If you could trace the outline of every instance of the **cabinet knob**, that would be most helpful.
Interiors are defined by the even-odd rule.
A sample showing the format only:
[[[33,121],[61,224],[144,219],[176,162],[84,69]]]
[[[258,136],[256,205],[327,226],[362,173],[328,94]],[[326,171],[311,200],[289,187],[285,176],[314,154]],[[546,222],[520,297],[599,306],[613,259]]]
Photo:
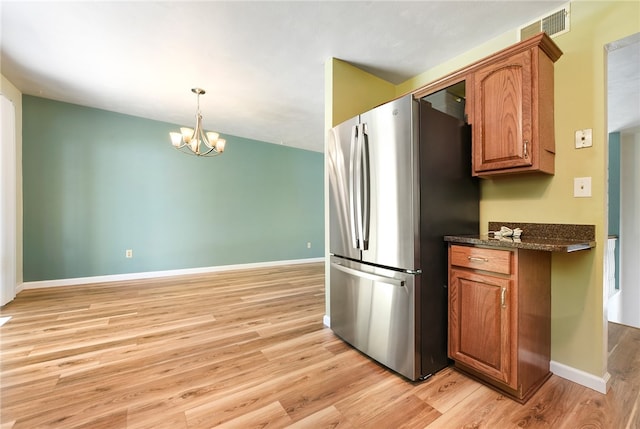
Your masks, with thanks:
[[[529,142],[528,140],[524,140],[523,148],[524,158],[528,158],[528,148]]]
[[[501,306],[502,308],[506,308],[506,292],[507,290],[504,286],[501,291]]]

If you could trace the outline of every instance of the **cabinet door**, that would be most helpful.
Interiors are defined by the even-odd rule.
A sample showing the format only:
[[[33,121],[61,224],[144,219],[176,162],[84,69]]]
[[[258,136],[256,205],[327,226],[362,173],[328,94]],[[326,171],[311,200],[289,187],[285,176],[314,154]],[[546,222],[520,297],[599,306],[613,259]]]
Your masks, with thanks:
[[[474,151],[473,162],[474,174],[494,170],[528,167],[532,165],[532,103],[532,50],[527,50],[480,69],[474,74],[473,85],[474,112],[472,125],[474,142]]]
[[[451,269],[449,297],[449,354],[451,358],[509,385],[516,388],[516,370],[517,370],[514,334],[517,330],[513,298],[514,293],[511,280],[462,270]]]

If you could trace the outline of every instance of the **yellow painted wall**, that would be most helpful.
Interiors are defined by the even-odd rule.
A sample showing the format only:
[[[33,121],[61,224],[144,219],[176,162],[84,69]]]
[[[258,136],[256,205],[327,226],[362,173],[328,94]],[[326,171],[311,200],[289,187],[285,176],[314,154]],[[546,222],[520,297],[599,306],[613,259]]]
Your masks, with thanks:
[[[331,108],[329,117],[330,123],[329,128],[396,97],[396,88],[393,84],[339,59],[330,58],[325,66],[325,75],[331,79],[331,85],[327,85],[327,102],[330,98],[331,103],[327,103],[327,108]]]
[[[555,106],[556,172],[554,176],[513,176],[496,179],[486,179],[481,181],[481,231],[486,233],[488,221],[595,224],[598,244],[595,249],[571,254],[552,254],[552,360],[600,378],[606,374],[606,321],[603,314],[603,271],[607,232],[606,223],[606,78],[605,45],[640,31],[640,1],[585,1],[579,0],[571,3],[571,31],[553,39],[564,53],[555,65]],[[515,29],[471,50],[466,53],[421,74],[395,87],[395,96],[409,92],[517,42],[517,33]],[[341,65],[332,69],[331,81],[334,88],[355,87],[359,74]],[[592,176],[592,198],[573,198],[573,177]],[[593,148],[574,149],[574,132],[585,128],[593,128]],[[327,87],[327,108],[335,112],[346,102],[341,91],[332,91]],[[345,113],[353,113],[350,106]],[[333,124],[327,121],[327,129]]]

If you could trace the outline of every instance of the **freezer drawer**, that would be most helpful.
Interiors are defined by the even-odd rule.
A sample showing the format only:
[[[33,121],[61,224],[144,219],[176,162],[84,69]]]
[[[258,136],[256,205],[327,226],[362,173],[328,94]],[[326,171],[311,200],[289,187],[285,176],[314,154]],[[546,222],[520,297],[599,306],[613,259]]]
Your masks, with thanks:
[[[412,380],[420,378],[420,360],[416,350],[415,283],[418,276],[357,263],[332,256],[330,272],[330,314],[331,328],[338,336],[375,360]]]

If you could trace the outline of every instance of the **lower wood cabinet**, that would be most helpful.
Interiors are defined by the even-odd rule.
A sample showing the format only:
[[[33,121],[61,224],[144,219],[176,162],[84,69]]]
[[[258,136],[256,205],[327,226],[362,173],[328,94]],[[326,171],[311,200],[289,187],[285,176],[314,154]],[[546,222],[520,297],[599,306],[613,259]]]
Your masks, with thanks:
[[[449,244],[449,334],[448,354],[458,369],[498,389],[507,395],[524,403],[550,376],[549,365],[550,360],[551,254],[545,251],[505,248],[488,248],[465,245]]]

